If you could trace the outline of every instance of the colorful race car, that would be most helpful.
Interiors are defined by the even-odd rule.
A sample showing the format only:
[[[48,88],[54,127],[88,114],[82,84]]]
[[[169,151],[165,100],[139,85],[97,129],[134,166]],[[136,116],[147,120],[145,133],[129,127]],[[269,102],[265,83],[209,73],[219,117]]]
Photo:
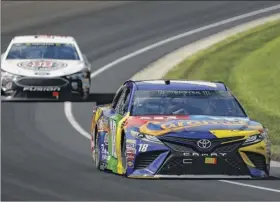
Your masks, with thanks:
[[[111,104],[94,107],[91,126],[91,147],[93,159],[98,170],[109,170],[115,173],[132,178],[264,178],[269,176],[271,155],[269,138],[267,129],[257,122],[250,119],[236,98],[227,86],[221,82],[188,81],[170,80],[133,81],[129,80],[122,85],[117,92]]]
[[[18,36],[13,38],[6,51],[1,57],[1,95],[3,99],[24,98],[52,98],[57,100],[62,99],[71,100],[73,99],[84,100],[88,98],[90,91],[90,76],[91,66],[85,55],[83,55],[76,41],[73,37],[67,36],[39,35],[33,35],[29,36]]]

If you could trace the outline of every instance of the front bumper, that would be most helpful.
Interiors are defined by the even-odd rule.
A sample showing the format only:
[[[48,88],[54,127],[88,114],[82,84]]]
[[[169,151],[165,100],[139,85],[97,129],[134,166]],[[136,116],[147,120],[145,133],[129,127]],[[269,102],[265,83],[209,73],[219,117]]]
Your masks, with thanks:
[[[50,99],[57,99],[61,97],[66,97],[70,95],[75,95],[82,96],[89,93],[90,83],[90,78],[78,79],[67,79],[66,77],[48,78],[44,78],[22,77],[16,80],[9,81],[8,89],[4,82],[1,87],[1,97],[7,100],[15,99],[20,98],[32,99],[36,98],[43,99],[45,98]]]
[[[242,179],[261,178],[265,178],[269,176],[269,161],[266,160],[266,155],[257,152],[253,152],[254,148],[258,148],[262,143],[245,147],[240,147],[242,143],[241,141],[228,144],[215,149],[209,153],[203,153],[189,147],[183,147],[175,144],[171,145],[169,144],[168,150],[156,150],[137,154],[133,163],[133,169],[129,170],[128,177],[131,178],[192,178],[197,179],[203,178],[207,179],[211,178],[216,179]]]

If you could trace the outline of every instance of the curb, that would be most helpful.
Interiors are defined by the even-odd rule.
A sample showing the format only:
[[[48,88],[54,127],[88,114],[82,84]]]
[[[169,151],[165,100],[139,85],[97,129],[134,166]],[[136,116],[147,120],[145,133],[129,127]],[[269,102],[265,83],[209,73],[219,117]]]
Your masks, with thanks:
[[[269,22],[280,19],[280,14],[275,14],[270,16],[251,21],[234,27],[208,37],[197,41],[178,49],[175,51],[163,57],[151,64],[147,67],[141,71],[135,74],[131,79],[134,80],[141,80],[160,79],[164,77],[171,69],[180,63],[187,58],[198,52],[207,48],[227,38],[250,29]]]
[[[262,25],[266,23],[280,19],[280,14],[275,14],[270,16],[251,21],[247,23],[242,24],[213,35],[190,44],[178,49],[175,51],[166,55],[148,66],[141,71],[135,74],[130,80],[143,80],[162,79],[167,72],[180,63],[184,60],[196,53],[209,47],[227,38],[248,30],[255,27]],[[280,168],[280,161],[271,161],[271,166]]]

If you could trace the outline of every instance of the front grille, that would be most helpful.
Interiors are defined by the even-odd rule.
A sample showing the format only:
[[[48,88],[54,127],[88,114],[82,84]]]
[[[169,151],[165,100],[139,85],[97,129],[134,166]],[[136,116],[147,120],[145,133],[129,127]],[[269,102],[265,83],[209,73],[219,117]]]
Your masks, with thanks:
[[[19,86],[25,87],[26,86],[37,86],[44,87],[51,86],[62,87],[67,85],[68,83],[69,82],[65,79],[61,78],[23,78],[15,82]]]
[[[135,164],[134,168],[137,169],[143,169],[150,165],[160,154],[164,152],[165,151],[151,151],[149,152],[141,153],[137,156],[134,166]]]
[[[266,164],[265,157],[263,155],[251,152],[246,152],[246,154],[251,161],[255,166],[258,169],[265,171],[267,170],[266,168]]]
[[[166,161],[165,161],[158,174],[165,175],[207,175],[248,175],[249,172],[247,167],[238,153],[238,149],[243,142],[242,140],[237,142],[232,142],[224,144],[217,144],[213,147],[212,151],[204,152],[198,151],[198,152],[191,148],[195,146],[193,145],[181,144],[177,143],[163,142],[174,151]],[[204,154],[209,155],[214,155],[217,159],[217,164],[206,164]],[[234,140],[241,139],[241,137],[230,137],[232,138],[214,139],[219,141],[220,143],[224,140],[225,142]],[[189,153],[189,156],[183,156],[183,152]]]
[[[190,147],[188,147],[186,146],[181,144],[177,144],[166,142],[163,143],[172,150],[176,152],[197,152]]]
[[[199,140],[204,138],[196,139],[198,138],[188,138],[180,137],[168,136],[164,136],[160,138],[162,141],[175,142],[188,143],[192,142],[196,143]],[[245,136],[238,136],[234,137],[220,138],[215,139],[211,139],[212,142],[220,142],[218,143],[232,141],[238,140],[243,138]]]
[[[202,149],[197,146],[197,141],[201,139],[198,139],[188,138],[169,136],[164,136],[160,138],[159,138],[162,142],[172,149],[172,150],[182,152],[190,152],[184,150],[192,150],[193,153],[194,151],[201,152],[199,151],[208,152],[214,152],[217,148],[219,152],[230,152],[235,150],[242,142],[237,140],[244,138],[242,137],[244,136],[233,137],[210,139],[211,143],[211,147],[206,149]],[[227,143],[223,145],[221,143],[228,142],[230,141],[238,141],[238,143],[235,142],[231,143]]]
[[[220,145],[215,148],[214,152],[221,153],[225,153],[223,152],[229,153],[234,151],[238,148],[240,147],[243,142],[244,141],[240,142],[241,141],[237,142],[236,142],[225,144]]]
[[[248,175],[249,173],[247,168],[241,159],[238,153],[235,153],[230,156],[226,157],[217,157],[217,164],[205,164],[205,157],[191,157],[173,156],[171,155],[162,166],[157,174],[162,175],[218,175]],[[182,159],[187,159],[188,163],[184,163]]]

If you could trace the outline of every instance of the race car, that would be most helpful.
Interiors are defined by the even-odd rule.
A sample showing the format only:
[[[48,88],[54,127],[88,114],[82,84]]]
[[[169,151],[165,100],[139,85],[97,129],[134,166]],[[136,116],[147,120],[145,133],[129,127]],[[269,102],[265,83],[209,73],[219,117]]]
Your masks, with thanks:
[[[76,41],[73,37],[69,36],[41,35],[31,35],[27,36],[17,36],[12,39],[6,51],[1,57],[1,95],[4,99],[25,98],[47,98],[59,100],[73,100],[71,99],[85,100],[89,96],[90,90],[90,81],[91,65],[88,61],[85,55],[83,55]]]
[[[91,148],[94,164],[98,170],[107,170],[131,178],[242,178],[265,178],[269,176],[271,155],[270,140],[267,129],[259,123],[250,119],[237,99],[226,85],[221,82],[166,80],[136,81],[128,80],[120,87],[111,103],[95,106],[93,110],[90,133],[91,133]]]

